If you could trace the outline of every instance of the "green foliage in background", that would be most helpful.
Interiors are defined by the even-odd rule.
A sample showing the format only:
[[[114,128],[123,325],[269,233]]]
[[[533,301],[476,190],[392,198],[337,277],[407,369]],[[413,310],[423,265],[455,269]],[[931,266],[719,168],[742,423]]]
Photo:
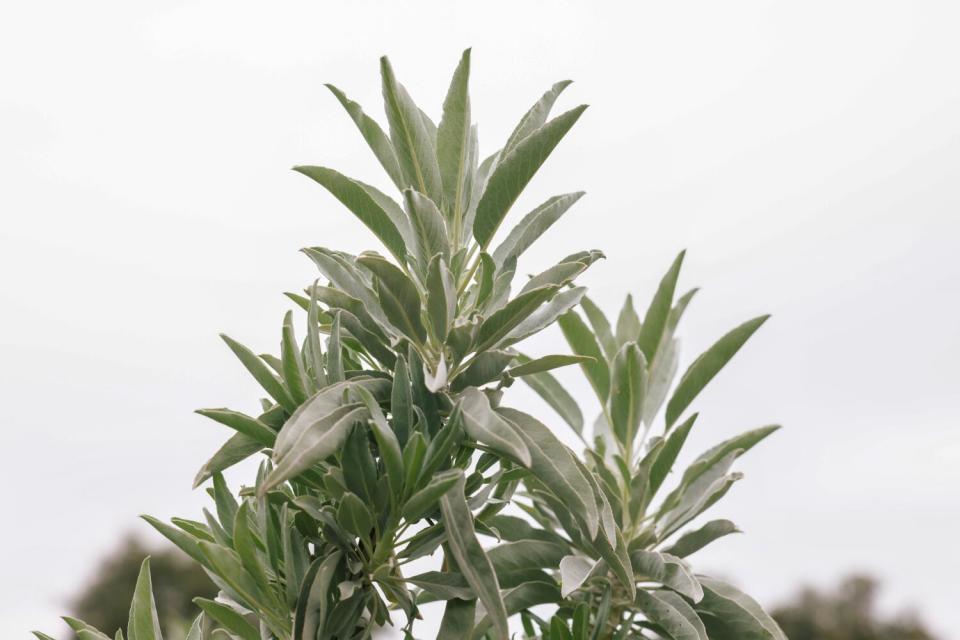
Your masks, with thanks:
[[[146,520],[202,566],[221,592],[216,599],[196,599],[201,610],[189,637],[261,639],[367,638],[378,626],[393,625],[412,638],[424,602],[445,601],[439,638],[508,638],[508,619],[518,613],[527,635],[555,639],[653,638],[781,640],[783,633],[752,599],[724,583],[694,573],[685,558],[735,527],[720,519],[676,537],[679,531],[722,497],[739,476],[729,471],[736,458],[774,430],[764,427],[720,444],[697,459],[662,498],[657,497],[697,416],[687,414],[692,401],[766,318],[751,320],[723,337],[672,384],[678,358],[674,331],[692,294],[674,296],[682,256],[673,264],[641,320],[629,300],[613,328],[575,280],[603,255],[595,249],[574,253],[526,278],[517,278],[517,259],[583,195],[573,193],[552,197],[525,215],[506,234],[498,232],[524,188],[584,111],[584,105],[550,118],[551,108],[569,82],[555,84],[527,111],[500,150],[481,161],[468,95],[470,52],[466,51],[454,73],[438,125],[416,106],[384,57],[380,66],[387,123],[385,130],[337,88],[330,87],[399,191],[397,198],[324,166],[302,166],[295,169],[326,189],[370,230],[385,250],[354,255],[320,246],[303,249],[322,277],[289,297],[306,315],[285,314],[277,354],[260,354],[224,335],[224,341],[266,394],[256,415],[219,407],[198,412],[235,432],[196,475],[196,486],[207,484],[214,506],[199,519]],[[601,404],[600,417],[583,458],[564,445],[543,421],[504,404],[504,393],[518,378],[530,384],[585,441],[582,411],[549,371],[569,364],[581,366]],[[136,640],[160,638],[146,577],[137,588],[127,636]],[[518,345],[556,322],[569,341],[573,354],[526,355]],[[257,476],[234,492],[222,472],[246,458],[263,454]],[[412,572],[410,562],[432,557],[433,570]],[[543,619],[530,609],[551,606],[556,614]],[[664,401],[664,425],[652,429]]]
[[[874,610],[879,589],[877,581],[867,576],[855,575],[843,580],[836,589],[828,592],[808,588],[803,590],[793,598],[791,602],[774,610],[772,614],[791,640],[935,640],[935,636],[914,615],[904,614],[888,619],[881,618]]]

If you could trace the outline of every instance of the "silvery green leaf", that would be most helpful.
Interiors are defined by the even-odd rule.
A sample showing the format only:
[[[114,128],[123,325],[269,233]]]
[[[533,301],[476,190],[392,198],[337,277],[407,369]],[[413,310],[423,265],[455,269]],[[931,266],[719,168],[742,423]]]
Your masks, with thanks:
[[[563,598],[567,598],[571,594],[581,587],[596,566],[597,561],[583,556],[575,555],[568,555],[562,559],[559,566],[561,579],[561,594]]]
[[[609,407],[614,430],[620,442],[626,447],[631,447],[639,427],[648,384],[646,362],[643,353],[636,343],[628,342],[622,346],[613,361]]]
[[[143,561],[138,576],[130,609],[127,636],[131,640],[163,640],[153,595],[149,558]]]
[[[441,498],[440,503],[449,549],[459,568],[483,604],[493,629],[494,637],[500,640],[507,640],[509,633],[507,623],[507,612],[500,593],[498,581],[491,563],[476,537],[473,517],[466,503],[464,493],[464,482],[462,478]]]
[[[460,62],[455,71],[443,105],[443,113],[437,133],[437,153],[443,186],[444,202],[452,220],[462,220],[469,195],[468,180],[472,168],[470,164],[471,112],[468,89],[470,70],[470,48],[463,52]]]
[[[293,640],[312,639],[317,637],[324,627],[331,607],[330,588],[333,577],[340,563],[343,556],[341,551],[337,550],[324,557],[316,558],[308,569],[302,583],[294,616]]]
[[[586,291],[586,287],[576,287],[562,291],[556,295],[547,303],[537,309],[511,331],[505,339],[501,341],[501,346],[508,346],[519,342],[537,333],[551,325],[578,304]],[[589,354],[577,354],[592,358]]]
[[[469,437],[484,444],[499,453],[518,461],[526,467],[531,465],[531,454],[524,440],[510,424],[491,408],[489,400],[486,395],[475,387],[468,387],[459,396],[464,430]]]
[[[437,597],[447,600],[453,599],[470,600],[477,598],[475,593],[462,573],[451,571],[430,571],[405,578],[405,581],[410,583]]]
[[[391,142],[380,126],[371,118],[365,114],[359,104],[351,100],[340,90],[332,84],[326,84],[327,88],[331,91],[351,117],[379,161],[397,188],[402,189],[406,186],[402,177],[396,155]]]
[[[504,155],[493,170],[478,204],[473,226],[474,235],[481,248],[486,249],[493,236],[520,193],[556,146],[582,114],[586,107],[582,105],[563,114],[545,124],[524,138]]]
[[[616,337],[618,346],[634,341],[638,339],[641,328],[639,317],[635,310],[632,295],[628,294],[618,317],[616,329]]]
[[[503,407],[497,412],[516,427],[514,431],[523,441],[530,454],[530,462],[528,466],[536,477],[553,493],[565,503],[592,538],[598,534],[600,516],[598,505],[592,487],[581,471],[572,452],[556,438],[548,428],[531,416],[517,410]]]
[[[447,385],[448,373],[445,357],[441,354],[435,371],[431,372],[424,362],[423,374],[424,372],[424,382],[428,390],[433,393],[437,393]]]
[[[583,415],[577,403],[561,384],[549,372],[529,374],[522,377],[523,381],[537,393],[576,433],[582,434],[584,423]],[[528,357],[521,354],[516,359],[523,364],[531,361]]]
[[[242,433],[237,432],[229,438],[200,469],[194,479],[193,488],[198,487],[215,474],[224,470],[260,451],[265,447],[262,443]]]
[[[744,323],[722,337],[695,360],[682,376],[667,405],[666,414],[666,424],[669,429],[699,393],[739,350],[743,345],[770,316],[760,316]]]
[[[295,410],[298,405],[294,400],[280,378],[270,370],[266,363],[249,349],[223,333],[220,336],[254,378],[269,395],[282,405],[289,411]]]
[[[707,631],[694,609],[681,598],[668,592],[639,590],[636,595],[636,604],[643,613],[649,620],[665,630],[669,637],[675,640],[710,640],[712,636],[708,638]]]
[[[212,409],[201,409],[194,411],[198,414],[211,419],[249,437],[267,447],[273,446],[277,434],[269,427],[258,419],[244,414],[224,408],[214,408]]]
[[[528,280],[521,289],[521,294],[534,289],[548,285],[561,286],[565,285],[569,283],[586,269],[588,266],[581,262],[562,262],[534,276]]]
[[[391,139],[407,186],[411,186],[437,201],[442,200],[442,180],[435,147],[435,137],[430,130],[430,125],[416,106],[403,86],[396,81],[393,70],[387,58],[381,57],[381,70],[383,85],[383,94]]]
[[[646,312],[637,341],[647,360],[652,361],[656,353],[666,328],[673,303],[673,298],[679,273],[685,253],[681,251],[662,280]]]
[[[515,377],[519,377],[531,375],[548,371],[553,369],[582,363],[591,359],[585,356],[565,355],[547,355],[533,360],[529,360],[508,370],[509,375]]]
[[[197,598],[193,601],[203,612],[238,638],[242,640],[260,640],[260,635],[257,629],[245,619],[243,615],[234,609],[220,602],[204,598]]]
[[[704,617],[711,640],[789,640],[776,623],[755,600],[728,584],[721,581],[703,576],[698,576],[706,594],[697,607],[713,615]]]
[[[432,258],[437,255],[442,255],[448,259],[450,250],[447,227],[443,216],[437,206],[431,199],[415,190],[407,189],[403,192],[406,209],[412,224],[414,243],[414,253],[417,257],[425,273]]]
[[[679,557],[666,553],[644,550],[636,550],[631,552],[630,556],[634,571],[639,580],[647,579],[659,583],[688,598],[695,603],[700,601],[703,597],[703,589],[686,564]]]
[[[583,196],[585,192],[577,192],[552,197],[529,213],[511,230],[507,237],[494,251],[492,255],[497,265],[503,266],[510,258],[517,258],[521,255],[576,202]]]
[[[560,316],[557,320],[562,332],[571,348],[575,354],[592,358],[592,361],[586,361],[580,365],[601,403],[606,404],[610,391],[610,370],[595,336],[576,312],[571,311]]]
[[[670,547],[666,548],[665,552],[681,557],[687,557],[717,539],[724,536],[740,532],[734,523],[728,520],[719,519],[710,521],[698,529],[681,535]]]
[[[446,603],[438,634],[436,640],[460,640],[471,637],[475,617],[476,603],[475,599],[470,600],[450,599]]]
[[[357,259],[361,264],[372,271],[376,277],[376,291],[384,313],[391,323],[411,340],[421,343],[426,341],[426,331],[419,316],[422,304],[418,288],[403,271],[383,258],[371,254],[361,256]]]
[[[369,187],[358,182],[332,169],[316,166],[296,166],[294,170],[312,179],[324,187],[346,207],[383,242],[384,246],[399,260],[403,260],[406,254],[404,238],[396,223],[385,209],[368,191]]]
[[[503,307],[484,320],[480,326],[477,339],[478,344],[475,350],[479,352],[499,345],[500,341],[507,336],[525,320],[529,318],[541,305],[557,293],[558,287],[549,285],[522,293],[511,300]]]
[[[573,81],[565,80],[556,83],[527,111],[509,137],[503,148],[504,155],[512,150],[522,140],[541,127],[545,123],[556,100],[566,87],[570,85]]]

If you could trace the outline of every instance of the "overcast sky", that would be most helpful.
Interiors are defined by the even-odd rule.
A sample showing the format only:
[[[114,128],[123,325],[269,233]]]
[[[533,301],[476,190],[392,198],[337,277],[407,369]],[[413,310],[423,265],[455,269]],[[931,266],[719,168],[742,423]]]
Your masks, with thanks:
[[[516,217],[551,194],[583,189],[589,192],[522,265],[532,270],[582,248],[601,248],[609,256],[585,275],[594,297],[613,314],[628,291],[646,300],[677,250],[689,249],[681,285],[704,287],[680,329],[686,362],[739,321],[767,311],[774,316],[697,403],[702,415],[689,454],[748,428],[779,421],[786,428],[741,460],[746,477],[712,513],[734,519],[747,534],[721,542],[697,559],[703,569],[730,577],[767,604],[775,604],[804,582],[826,585],[852,569],[872,572],[885,582],[885,608],[916,607],[947,638],[959,638],[960,427],[958,423],[960,176],[960,12],[953,2],[429,2],[94,2],[6,2],[0,12],[0,390],[2,403],[4,516],[0,534],[0,637],[23,638],[30,627],[55,630],[66,599],[125,531],[151,534],[136,514],[196,516],[207,500],[189,487],[194,472],[229,432],[190,412],[206,405],[252,410],[258,390],[215,335],[222,330],[259,350],[275,350],[286,302],[280,292],[302,287],[317,275],[297,248],[317,244],[355,251],[376,247],[367,232],[321,188],[288,170],[293,164],[324,164],[386,188],[386,179],[323,82],[333,82],[379,116],[378,56],[386,52],[415,99],[435,118],[461,49],[474,46],[473,101],[484,156],[499,147],[523,111],[555,80],[573,79],[559,106],[592,105],[518,203]],[[554,332],[529,347],[536,354],[563,347]],[[565,378],[587,403],[589,392],[573,371]],[[521,389],[513,403],[547,412]]]

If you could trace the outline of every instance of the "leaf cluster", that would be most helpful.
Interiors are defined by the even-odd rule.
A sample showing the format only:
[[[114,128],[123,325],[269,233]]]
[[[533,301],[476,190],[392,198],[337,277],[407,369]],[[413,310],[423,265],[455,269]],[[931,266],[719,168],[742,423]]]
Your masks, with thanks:
[[[752,600],[722,583],[694,574],[684,558],[734,527],[716,520],[673,541],[670,537],[719,499],[738,477],[728,471],[736,458],[773,430],[766,428],[723,443],[699,457],[668,496],[655,500],[697,416],[680,421],[692,401],[764,320],[760,318],[737,328],[694,362],[668,396],[663,434],[649,439],[650,426],[670,390],[678,359],[674,332],[692,293],[673,300],[682,254],[668,272],[641,322],[629,299],[614,328],[575,282],[603,253],[583,250],[517,282],[517,261],[583,194],[555,195],[522,217],[499,242],[499,230],[527,184],[584,111],[583,105],[551,118],[552,108],[569,82],[556,83],[526,112],[501,149],[481,160],[468,94],[470,50],[455,68],[438,125],[414,103],[386,58],[380,60],[386,129],[336,87],[329,86],[400,193],[398,199],[325,166],[299,166],[296,170],[321,185],[370,230],[384,250],[353,255],[321,246],[303,249],[321,276],[288,298],[304,312],[300,332],[292,310],[283,318],[278,355],[258,353],[225,335],[222,339],[266,394],[255,413],[216,407],[198,413],[234,431],[195,477],[195,486],[207,485],[214,506],[199,519],[145,520],[202,566],[221,591],[215,600],[203,599],[190,638],[270,639],[367,638],[378,626],[397,625],[412,639],[424,602],[446,601],[439,638],[508,638],[508,618],[519,613],[527,635],[551,638],[663,637],[684,640],[728,637],[781,639],[783,635]],[[549,371],[576,363],[583,369],[601,404],[596,437],[581,458],[537,418],[503,404],[504,393],[517,378],[529,383],[586,442],[582,411]],[[135,597],[128,638],[159,638],[146,570]],[[558,322],[574,353],[530,357],[517,350],[518,343]],[[233,492],[222,473],[251,456],[262,456],[255,480]],[[425,557],[439,558],[438,569],[411,575],[407,564]],[[551,603],[557,610],[550,620],[539,619],[530,609]]]

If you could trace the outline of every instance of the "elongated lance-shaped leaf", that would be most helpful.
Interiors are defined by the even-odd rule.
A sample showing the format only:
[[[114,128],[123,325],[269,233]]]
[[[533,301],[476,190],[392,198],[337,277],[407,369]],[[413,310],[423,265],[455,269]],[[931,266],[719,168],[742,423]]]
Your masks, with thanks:
[[[639,579],[649,579],[665,586],[688,598],[695,603],[700,601],[703,596],[703,590],[700,584],[683,560],[676,556],[666,553],[638,549],[631,552],[630,557],[635,572]]]
[[[370,414],[370,422],[377,445],[387,473],[388,480],[391,490],[391,495],[396,496],[400,495],[403,489],[404,477],[404,471],[401,448],[396,435],[389,425],[378,403],[372,394],[361,386],[355,386],[354,390]]]
[[[586,291],[586,287],[574,287],[560,292],[547,303],[537,309],[511,331],[500,343],[501,347],[513,345],[537,333],[548,327],[580,303],[583,296]]]
[[[283,323],[281,349],[281,359],[284,382],[293,399],[298,405],[306,399],[307,393],[306,371],[303,364],[300,347],[296,339],[293,324],[292,312],[288,311],[285,315]]]
[[[461,640],[471,637],[475,618],[476,600],[448,599],[446,604],[436,640]]]
[[[649,475],[649,483],[647,491],[646,501],[649,502],[657,492],[670,472],[689,433],[699,414],[693,414],[673,431],[666,439],[663,446],[657,454],[651,465]]]
[[[586,361],[580,365],[597,396],[601,404],[605,405],[610,394],[610,370],[595,336],[576,312],[571,311],[559,317],[557,321],[565,338],[575,354],[592,358],[592,361]]]
[[[495,637],[501,640],[507,640],[509,633],[507,623],[507,612],[500,594],[498,580],[490,561],[476,537],[473,516],[466,503],[464,492],[464,481],[462,476],[454,486],[440,498],[440,503],[449,549],[458,566],[484,606],[491,621]]]
[[[305,430],[292,446],[292,451],[285,455],[277,456],[275,451],[275,467],[260,488],[260,492],[264,493],[302,472],[340,450],[352,426],[366,414],[366,410],[359,404],[349,404],[336,409],[323,419],[313,424]]]
[[[701,391],[738,351],[760,326],[768,319],[770,315],[764,315],[745,322],[722,337],[692,363],[683,375],[667,404],[666,415],[666,425],[669,429]]]
[[[202,409],[195,411],[200,415],[207,417],[255,440],[267,448],[273,446],[277,433],[258,419],[238,412],[223,408],[215,408],[213,409]]]
[[[334,313],[327,348],[327,375],[329,383],[335,383],[343,381],[345,376],[344,370],[342,345],[341,326],[341,317],[344,311],[338,310]]]
[[[669,547],[663,551],[679,557],[686,557],[696,552],[717,539],[740,531],[733,522],[723,519],[709,521],[698,529],[683,534]]]
[[[411,496],[403,506],[403,515],[408,523],[416,522],[436,509],[441,496],[451,489],[462,476],[462,471],[458,469],[450,469],[432,476],[426,486]]]
[[[315,281],[311,291],[310,301],[307,309],[308,317],[307,341],[309,357],[308,367],[318,390],[328,385],[324,363],[320,335],[319,310],[316,292],[317,282]]]
[[[361,255],[358,261],[373,272],[377,281],[377,293],[386,316],[402,333],[412,340],[422,344],[426,339],[426,332],[420,317],[422,302],[416,286],[402,270],[381,257],[373,255]]]
[[[381,240],[386,248],[399,260],[404,260],[406,254],[404,238],[396,223],[385,209],[372,197],[367,188],[356,181],[332,169],[316,166],[296,166],[294,170],[312,179],[323,186],[346,207]]]
[[[613,422],[614,432],[622,444],[630,451],[641,420],[643,406],[647,385],[646,361],[641,350],[636,343],[627,343],[620,350],[614,360],[610,399],[610,416]]]
[[[589,323],[599,343],[608,359],[612,361],[616,355],[618,350],[618,346],[608,319],[602,311],[588,296],[584,296],[581,302],[582,307]]]
[[[91,625],[83,621],[64,615],[63,619],[72,630],[77,633],[78,638],[85,640],[110,640],[109,636],[103,633]]]
[[[221,337],[245,367],[266,392],[289,411],[295,410],[298,405],[280,379],[263,360],[246,347],[227,336],[221,333]]]
[[[713,615],[703,617],[711,640],[789,640],[777,624],[762,608],[755,600],[728,584],[721,581],[703,576],[698,576],[706,594],[697,607]]]
[[[435,203],[428,197],[412,189],[407,189],[403,192],[406,209],[412,223],[414,242],[414,251],[424,272],[425,272],[433,256],[440,254],[449,259],[449,246],[447,226],[443,216]]]
[[[683,250],[676,258],[667,273],[663,278],[646,312],[637,341],[647,361],[652,361],[656,353],[665,329],[670,314],[677,281],[685,253]]]
[[[510,231],[507,237],[494,251],[492,256],[499,267],[504,264],[511,258],[516,258],[521,255],[576,202],[583,196],[585,192],[577,192],[552,197],[529,213]]]
[[[136,585],[129,615],[127,634],[128,640],[163,640],[153,596],[149,557],[142,562]]]
[[[478,204],[473,226],[474,235],[481,248],[486,249],[496,231],[523,189],[560,141],[587,108],[583,105],[563,114],[547,123],[525,138],[500,160],[493,172]]]
[[[246,620],[243,615],[234,609],[216,601],[204,598],[195,598],[193,601],[200,609],[232,634],[242,640],[260,640],[260,634],[255,626]]]
[[[634,341],[638,339],[641,328],[640,320],[635,309],[632,295],[628,294],[618,316],[616,328],[616,337],[618,345],[622,345],[627,342]]]
[[[471,110],[468,90],[470,70],[470,48],[463,52],[460,62],[455,71],[443,105],[443,113],[437,133],[437,153],[443,186],[444,206],[455,229],[464,214],[469,194],[466,188],[470,167]]]
[[[264,449],[264,444],[257,440],[243,433],[238,432],[232,435],[199,470],[194,480],[193,487],[198,487],[215,474],[224,470]]]
[[[414,417],[412,393],[410,385],[409,376],[406,360],[402,354],[398,354],[391,389],[391,403],[390,408],[391,412],[393,429],[396,434],[401,446],[405,446],[414,423]]]
[[[654,591],[638,590],[636,600],[637,606],[649,620],[665,630],[671,639],[678,640],[709,640],[705,627],[693,608],[680,597],[674,597],[665,591]]]
[[[457,305],[456,287],[447,262],[443,255],[433,255],[427,271],[427,313],[435,335],[441,341],[445,341],[451,326],[456,317]]]
[[[558,287],[554,285],[547,285],[521,294],[514,298],[503,307],[484,320],[480,327],[477,340],[478,344],[476,348],[478,352],[497,346],[500,341],[507,336],[519,325],[536,311],[538,307],[557,293]]]
[[[438,202],[442,201],[442,179],[433,141],[429,126],[403,86],[397,82],[392,68],[387,57],[381,57],[382,88],[385,106],[392,141],[400,166],[408,186],[412,186]]]
[[[584,423],[583,416],[578,404],[560,383],[549,372],[542,372],[523,376],[523,381],[528,385],[578,434],[582,434]],[[521,354],[516,357],[521,363],[530,362],[528,357]]]
[[[573,81],[565,80],[556,83],[548,90],[542,96],[524,115],[509,137],[503,148],[503,155],[509,153],[518,143],[538,129],[545,123],[556,100],[566,87],[570,85]]]
[[[318,557],[307,570],[302,583],[294,616],[294,627],[292,640],[311,640],[318,637],[318,632],[322,630],[326,622],[330,606],[330,596],[332,579],[343,556],[342,551],[336,550],[323,557]]]
[[[489,447],[498,453],[509,457],[528,467],[531,463],[531,454],[522,437],[496,412],[491,408],[489,400],[486,395],[475,387],[469,387],[460,394],[460,406],[463,418],[463,429],[469,437]]]
[[[402,176],[397,158],[391,141],[377,122],[365,114],[360,105],[350,99],[339,89],[331,84],[325,85],[342,105],[358,128],[382,166],[398,189],[403,189],[406,185]]]
[[[523,440],[531,456],[530,468],[534,475],[559,498],[563,501],[589,534],[591,539],[597,536],[600,516],[597,502],[589,480],[584,477],[570,450],[557,439],[548,428],[531,416],[518,410],[502,407],[497,412],[515,426],[515,431]]]
[[[532,360],[523,363],[508,370],[509,374],[514,377],[520,377],[545,372],[553,369],[582,363],[592,359],[588,357],[572,355],[549,355]]]

